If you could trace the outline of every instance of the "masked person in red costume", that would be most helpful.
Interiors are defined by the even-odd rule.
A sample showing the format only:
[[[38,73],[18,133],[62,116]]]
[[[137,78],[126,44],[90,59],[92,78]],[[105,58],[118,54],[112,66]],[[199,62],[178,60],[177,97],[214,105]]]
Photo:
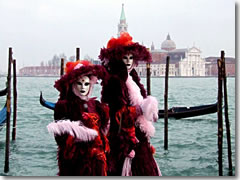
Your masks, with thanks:
[[[80,176],[84,175],[91,176],[91,175],[98,176],[107,176],[107,168],[106,155],[109,151],[108,141],[106,137],[108,132],[110,123],[108,106],[96,100],[96,98],[90,98],[91,93],[94,85],[98,79],[103,79],[107,73],[103,67],[99,65],[92,65],[87,61],[77,61],[75,62],[68,62],[65,69],[66,73],[56,82],[54,87],[60,92],[60,97],[54,109],[54,116],[55,122],[50,123],[47,127],[49,132],[53,133],[58,146],[58,152],[57,156],[59,169],[58,175],[63,176]]]
[[[107,84],[103,86],[102,99],[103,102],[108,103],[110,110],[110,118],[109,143],[111,151],[107,157],[108,161],[108,175],[120,175],[127,176],[131,175],[135,176],[160,176],[161,174],[158,165],[153,156],[155,149],[150,143],[150,138],[154,135],[155,129],[152,123],[157,121],[158,117],[158,103],[155,97],[145,95],[146,91],[140,82],[140,78],[133,67],[137,66],[139,61],[151,62],[151,56],[147,49],[138,43],[133,42],[131,36],[126,32],[121,34],[119,38],[112,38],[108,41],[107,48],[102,48],[99,57],[102,61],[102,65],[106,68],[110,75],[110,77]]]

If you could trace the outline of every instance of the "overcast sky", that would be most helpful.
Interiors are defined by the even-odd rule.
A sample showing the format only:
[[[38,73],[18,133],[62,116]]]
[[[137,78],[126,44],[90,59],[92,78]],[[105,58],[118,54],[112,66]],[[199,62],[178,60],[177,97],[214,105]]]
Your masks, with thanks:
[[[20,68],[24,66],[39,65],[41,61],[48,61],[56,54],[64,53],[67,57],[75,55],[76,47],[81,47],[81,59],[86,55],[97,59],[101,48],[106,46],[108,40],[113,36],[117,37],[117,28],[120,18],[122,3],[124,3],[125,13],[128,26],[128,31],[135,42],[143,42],[145,46],[150,47],[153,41],[156,49],[160,49],[161,43],[165,40],[168,32],[178,48],[189,48],[194,45],[202,51],[202,57],[215,56],[219,56],[221,50],[225,50],[226,56],[235,57],[235,0],[0,0],[0,72],[7,71],[8,47],[12,47],[17,63],[17,67]]]

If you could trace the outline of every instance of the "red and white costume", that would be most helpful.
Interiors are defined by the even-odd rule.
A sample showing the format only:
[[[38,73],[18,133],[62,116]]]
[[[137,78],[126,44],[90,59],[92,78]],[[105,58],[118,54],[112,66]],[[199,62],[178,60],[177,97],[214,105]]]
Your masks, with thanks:
[[[90,96],[93,86],[97,81],[97,79],[103,79],[106,72],[102,66],[92,65],[86,61],[78,61],[76,62],[71,62],[67,63],[66,72],[55,84],[55,88],[60,92],[60,97],[55,107],[54,116],[55,122],[50,123],[47,127],[49,132],[53,133],[58,146],[58,162],[59,170],[58,175],[63,176],[80,176],[85,175],[89,176],[93,175],[98,176],[107,176],[107,168],[106,155],[109,151],[108,141],[106,137],[109,127],[109,110],[108,106],[96,100],[96,98],[90,98]],[[90,80],[90,88],[88,94],[83,96],[79,94],[74,86],[78,78],[86,75]]]
[[[152,123],[158,119],[158,103],[155,97],[145,95],[146,91],[141,83],[138,75],[134,68],[138,63],[140,61],[151,62],[151,55],[145,47],[137,43],[132,42],[132,37],[127,33],[122,33],[120,37],[110,39],[106,48],[102,48],[99,57],[102,61],[102,63],[110,74],[110,77],[106,84],[103,84],[102,101],[108,103],[110,110],[110,118],[109,143],[111,151],[107,157],[108,161],[108,175],[120,175],[127,176],[131,175],[156,176],[160,176],[161,174],[159,167],[153,156],[155,149],[150,143],[150,138],[154,135],[155,129]],[[123,58],[133,58],[133,65],[126,65]]]

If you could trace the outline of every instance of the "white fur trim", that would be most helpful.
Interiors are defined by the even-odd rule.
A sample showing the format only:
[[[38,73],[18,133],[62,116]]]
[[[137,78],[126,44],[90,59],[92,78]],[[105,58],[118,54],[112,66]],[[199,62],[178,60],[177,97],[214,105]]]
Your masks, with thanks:
[[[136,121],[136,126],[138,126],[142,132],[144,132],[148,138],[153,137],[155,133],[155,128],[152,123],[152,122],[147,120],[144,115],[142,115],[138,117]]]
[[[152,96],[147,96],[147,98],[146,98],[142,101],[141,105],[140,105],[143,112],[143,114],[148,121],[156,122],[158,118],[158,102],[156,98]]]
[[[98,133],[96,130],[88,128],[81,123],[81,121],[76,121],[64,120],[60,120],[62,121],[53,122],[48,125],[47,128],[49,132],[49,133],[53,133],[55,135],[61,135],[66,133],[69,134],[77,139],[77,140],[82,141],[91,141],[95,139],[98,135]]]
[[[141,94],[140,88],[138,86],[133,80],[131,76],[132,75],[128,75],[128,77],[126,83],[126,87],[127,85],[130,101],[132,106],[140,105],[142,103],[143,99],[143,98]]]

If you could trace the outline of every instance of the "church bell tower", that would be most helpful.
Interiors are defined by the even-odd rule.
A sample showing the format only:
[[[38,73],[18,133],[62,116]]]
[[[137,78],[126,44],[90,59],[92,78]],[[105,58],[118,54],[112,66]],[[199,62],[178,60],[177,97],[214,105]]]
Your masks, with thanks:
[[[128,24],[127,26],[126,19],[124,9],[124,4],[122,4],[122,9],[120,19],[120,23],[118,25],[118,37],[119,37],[121,32],[127,32]]]

